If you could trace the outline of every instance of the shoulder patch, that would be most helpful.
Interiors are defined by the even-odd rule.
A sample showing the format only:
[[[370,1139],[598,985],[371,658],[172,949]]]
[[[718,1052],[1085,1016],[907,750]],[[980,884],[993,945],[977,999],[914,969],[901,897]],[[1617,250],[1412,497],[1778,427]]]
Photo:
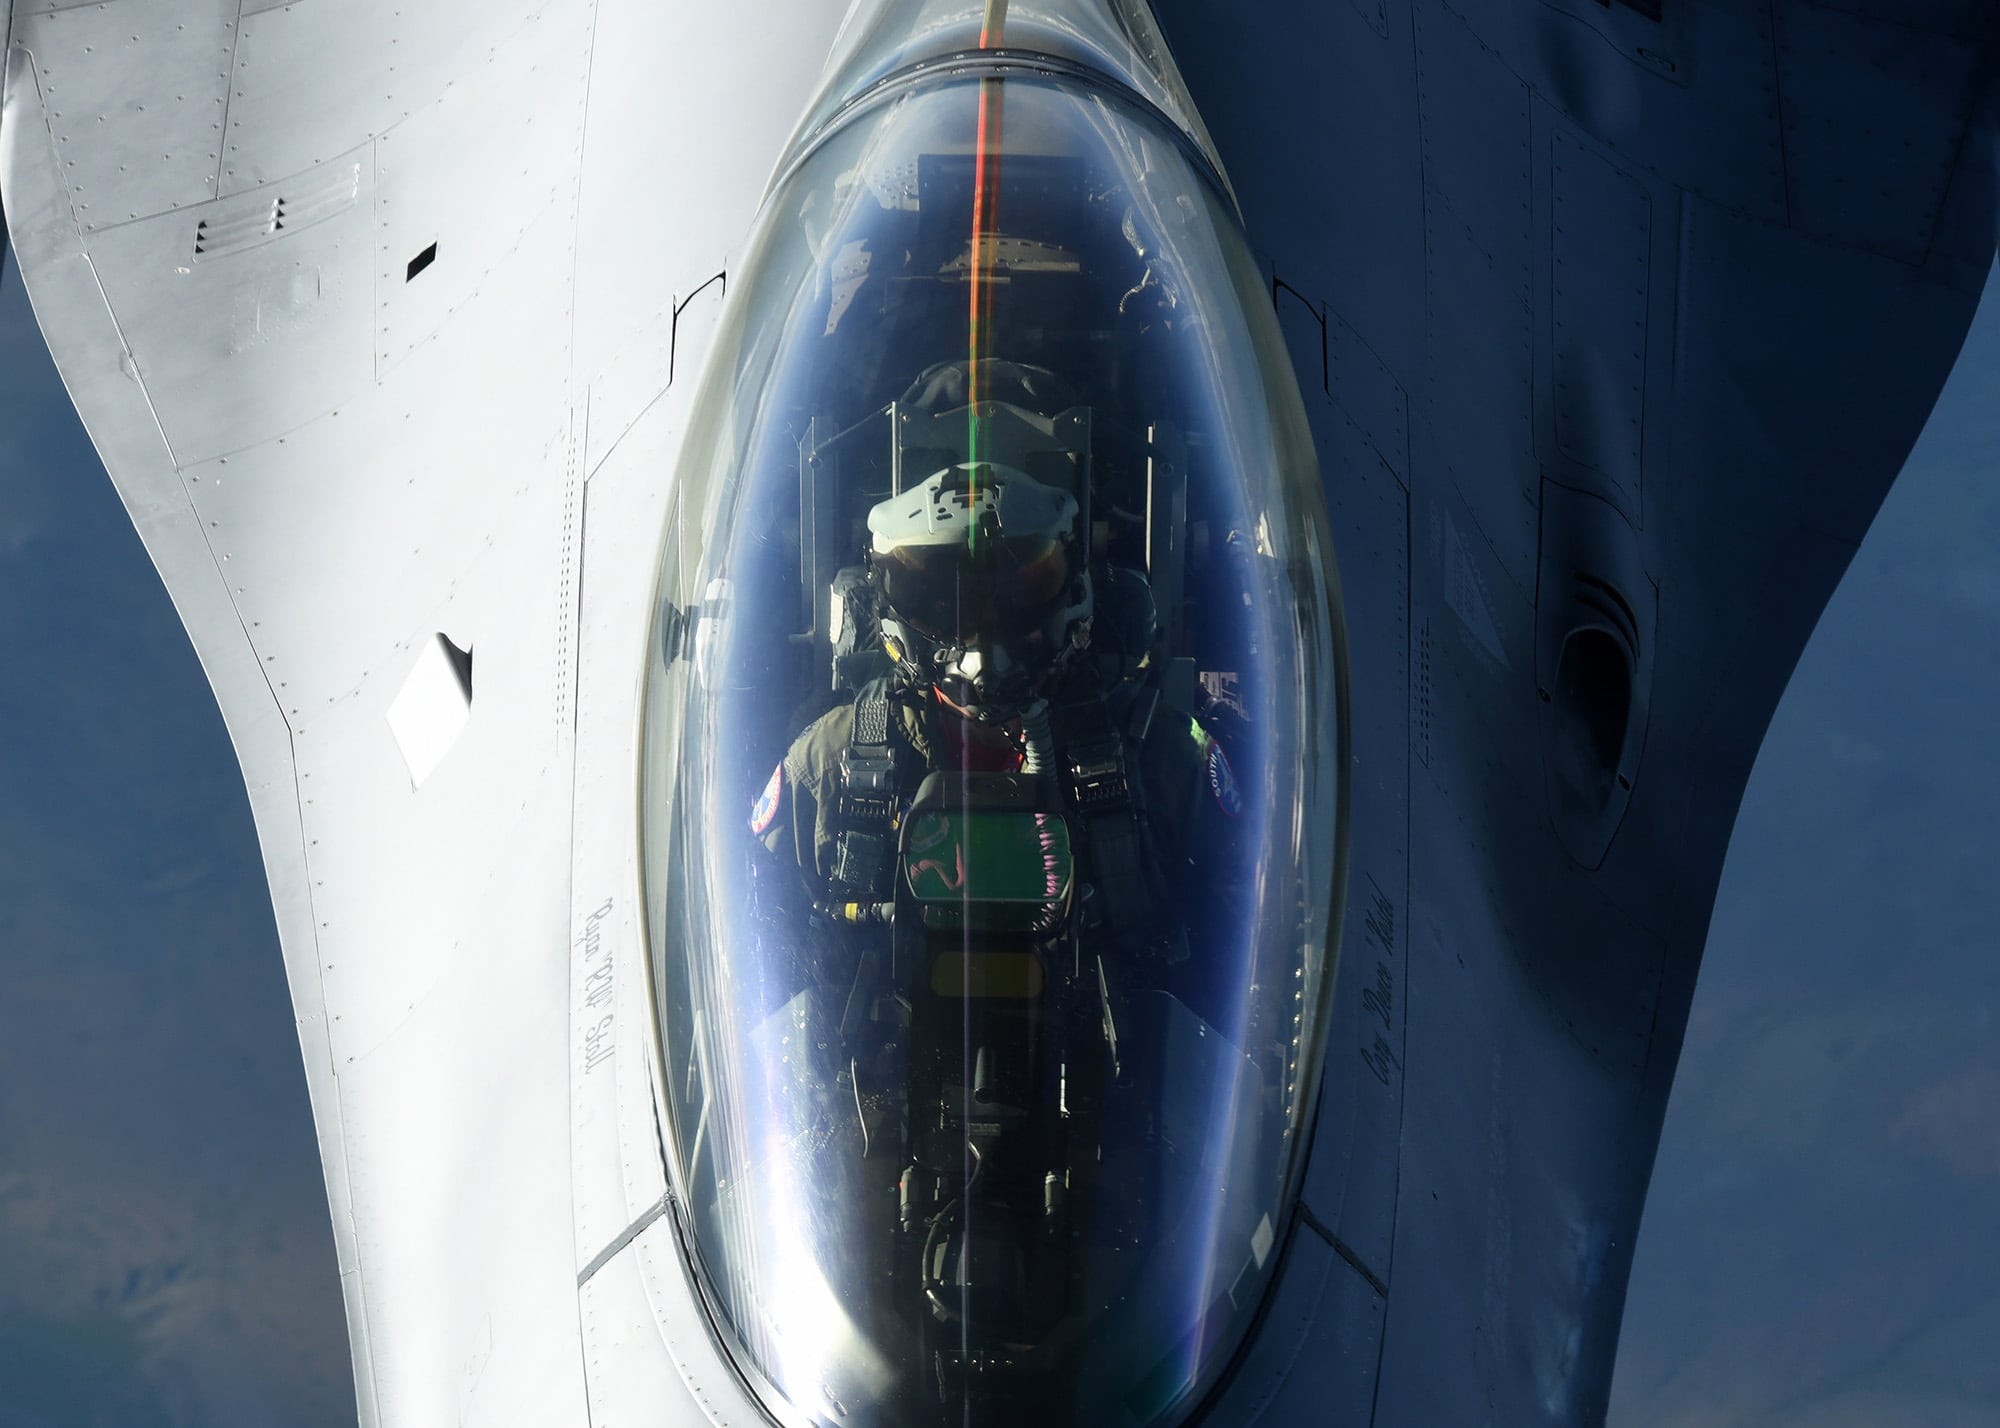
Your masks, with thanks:
[[[782,761],[774,769],[772,775],[754,805],[750,821],[750,830],[754,836],[763,836],[775,822],[782,803],[784,779],[784,767]]]
[[[1243,800],[1240,787],[1220,743],[1210,740],[1208,760],[1208,778],[1215,800],[1224,813],[1233,818],[1239,816],[1243,810]]]

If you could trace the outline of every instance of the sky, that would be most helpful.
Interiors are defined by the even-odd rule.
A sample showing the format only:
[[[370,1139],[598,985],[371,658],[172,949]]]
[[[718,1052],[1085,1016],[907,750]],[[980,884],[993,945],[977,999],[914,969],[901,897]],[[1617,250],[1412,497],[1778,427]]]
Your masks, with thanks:
[[[1949,1428],[2000,1421],[2000,1107],[2000,879],[1994,876],[2000,752],[2000,302],[1986,304],[1935,415],[1800,664],[1756,766],[1733,839],[1637,1254],[1610,1419],[1611,1428]],[[343,1428],[355,1419],[331,1235],[287,991],[243,784],[214,704],[175,613],[59,387],[10,264],[0,293],[0,1038],[0,1428]]]

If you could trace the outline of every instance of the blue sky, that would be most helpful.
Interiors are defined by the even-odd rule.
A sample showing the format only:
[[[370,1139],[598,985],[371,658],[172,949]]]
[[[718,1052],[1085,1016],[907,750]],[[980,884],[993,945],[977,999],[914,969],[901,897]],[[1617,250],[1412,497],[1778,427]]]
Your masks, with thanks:
[[[1611,1419],[1613,1427],[1954,1428],[2000,1420],[2000,1136],[2000,879],[1993,874],[2000,784],[2000,421],[2000,305],[1988,305],[1931,424],[1795,676],[1755,772],[1733,843],[1639,1250]],[[181,626],[55,381],[11,267],[0,291],[0,652],[0,1225],[0,1428],[332,1428],[354,1422],[344,1334],[319,1168],[271,915],[238,768]]]

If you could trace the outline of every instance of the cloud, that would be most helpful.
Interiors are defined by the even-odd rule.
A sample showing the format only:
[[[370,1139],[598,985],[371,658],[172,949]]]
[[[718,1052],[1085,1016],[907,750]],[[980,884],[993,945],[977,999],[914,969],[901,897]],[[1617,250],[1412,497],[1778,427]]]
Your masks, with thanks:
[[[116,1313],[102,1310],[71,1316],[19,1313],[0,1316],[0,1384],[6,1385],[5,1421],[10,1428],[185,1428],[193,1423],[185,1404],[176,1404],[170,1386],[160,1383],[147,1366],[137,1329]]]
[[[0,519],[0,558],[14,558],[23,554],[43,534],[44,528],[39,523],[18,519]]]

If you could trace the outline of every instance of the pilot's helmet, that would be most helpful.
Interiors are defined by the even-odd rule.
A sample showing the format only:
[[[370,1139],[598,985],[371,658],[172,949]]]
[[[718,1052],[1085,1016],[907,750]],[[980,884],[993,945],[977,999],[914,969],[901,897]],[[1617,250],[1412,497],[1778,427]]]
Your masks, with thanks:
[[[1040,692],[1059,665],[1088,643],[1093,594],[1074,496],[1016,469],[991,462],[956,464],[870,509],[870,567],[885,646],[898,663],[973,717],[988,722],[1009,720]]]

